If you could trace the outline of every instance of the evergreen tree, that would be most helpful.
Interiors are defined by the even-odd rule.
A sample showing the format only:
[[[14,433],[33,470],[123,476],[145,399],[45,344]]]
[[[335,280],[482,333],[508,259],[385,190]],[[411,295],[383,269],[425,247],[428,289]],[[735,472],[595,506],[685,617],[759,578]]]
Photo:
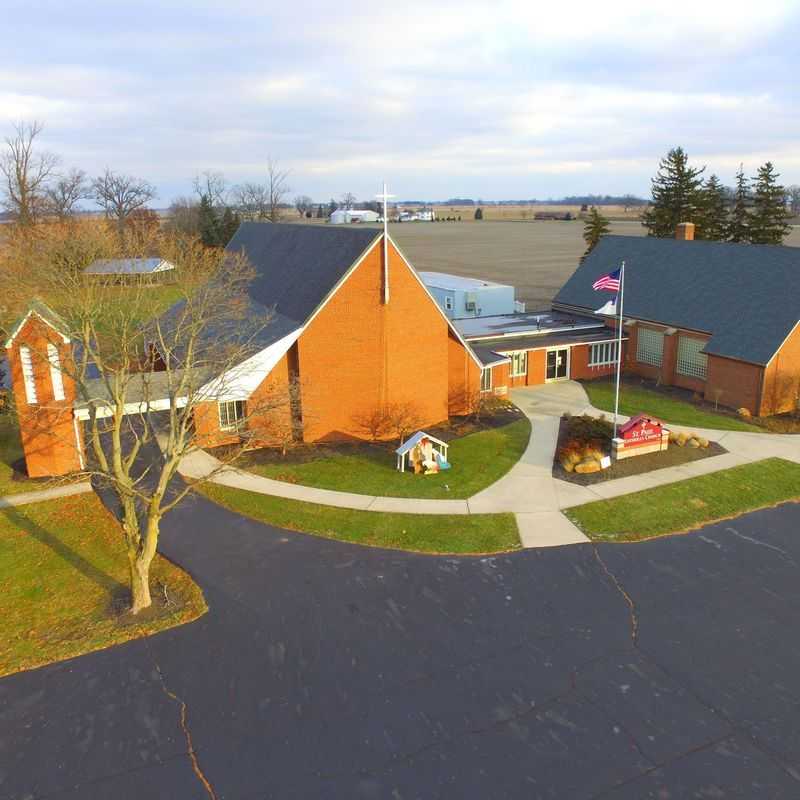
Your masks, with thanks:
[[[481,207],[477,207],[474,213],[474,219],[477,220],[482,220],[483,218],[483,212]]]
[[[214,247],[219,246],[220,238],[220,227],[216,212],[210,198],[207,194],[202,194],[198,212],[199,220],[199,227],[200,237],[203,244],[209,247]]]
[[[332,197],[328,205],[328,216],[332,215],[339,207],[337,203]]]
[[[702,180],[700,176],[706,168],[693,168],[688,165],[688,157],[680,146],[669,151],[666,157],[660,160],[658,172],[652,181],[652,196],[650,208],[643,214],[643,223],[648,229],[648,235],[662,238],[674,236],[677,225],[682,222],[695,221],[701,202]]]
[[[780,245],[790,229],[788,222],[789,214],[786,204],[786,197],[785,188],[778,183],[779,174],[775,172],[773,164],[768,161],[759,170],[754,180],[753,193],[753,209],[750,219],[750,241],[755,244],[765,244]]]
[[[598,243],[601,237],[609,233],[609,220],[600,213],[596,206],[592,206],[584,226],[583,237],[587,245],[587,248],[581,260],[585,259]]]
[[[696,238],[717,241],[725,240],[727,236],[728,224],[728,202],[727,191],[717,176],[712,174],[704,184],[701,195],[701,204],[697,221],[697,227]]]
[[[219,228],[219,232],[220,236],[218,242],[219,246],[224,247],[229,243],[238,229],[241,222],[239,215],[228,206],[224,210]]]
[[[316,214],[316,218],[321,219],[323,219],[325,215],[324,208],[322,204],[319,204],[317,210]]]
[[[736,183],[734,191],[732,208],[727,227],[726,237],[729,241],[737,243],[745,243],[750,241],[750,216],[748,208],[750,203],[750,196],[749,183],[741,165],[736,175]]]

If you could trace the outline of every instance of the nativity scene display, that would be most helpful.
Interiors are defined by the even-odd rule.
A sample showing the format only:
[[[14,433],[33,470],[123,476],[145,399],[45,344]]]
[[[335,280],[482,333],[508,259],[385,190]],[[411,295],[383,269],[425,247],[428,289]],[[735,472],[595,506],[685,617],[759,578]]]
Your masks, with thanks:
[[[441,440],[423,431],[418,431],[396,449],[398,471],[405,472],[407,467],[416,474],[436,474],[444,470],[450,469],[450,464],[447,459],[448,444]]]

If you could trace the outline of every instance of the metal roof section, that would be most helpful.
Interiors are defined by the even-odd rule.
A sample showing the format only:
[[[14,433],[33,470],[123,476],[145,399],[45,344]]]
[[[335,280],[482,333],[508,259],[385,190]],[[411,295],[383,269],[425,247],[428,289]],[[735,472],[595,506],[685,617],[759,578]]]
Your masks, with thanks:
[[[467,277],[446,273],[431,271],[419,271],[419,274],[425,284],[429,286],[448,290],[475,291],[482,288],[492,287],[509,288],[510,285],[487,280]]]
[[[94,261],[84,270],[84,274],[99,275],[143,275],[154,274],[176,269],[174,264],[163,259],[157,257],[151,258],[109,259],[99,259]]]
[[[472,350],[479,360],[483,368],[486,368],[505,363],[510,363],[511,358],[500,354],[488,347],[472,346]]]
[[[395,454],[402,455],[410,451],[417,444],[424,439],[427,439],[441,446],[448,447],[447,443],[423,431],[418,431],[396,449]]]
[[[541,311],[484,317],[460,318],[453,322],[463,337],[468,341],[476,341],[494,339],[502,337],[539,336],[577,331],[587,331],[604,327],[606,323],[596,318],[555,311]]]

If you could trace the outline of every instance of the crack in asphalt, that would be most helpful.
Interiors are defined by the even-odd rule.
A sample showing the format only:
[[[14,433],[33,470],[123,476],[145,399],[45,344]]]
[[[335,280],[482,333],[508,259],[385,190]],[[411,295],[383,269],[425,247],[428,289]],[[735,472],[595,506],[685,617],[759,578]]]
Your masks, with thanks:
[[[608,567],[599,552],[597,544],[593,542],[592,547],[595,558],[605,574],[613,584],[628,605],[629,611],[631,630],[631,639],[633,647],[638,649],[639,618],[635,603],[616,576]]]
[[[216,792],[200,766],[187,722],[188,708],[186,702],[169,689],[160,666],[156,660],[148,643],[147,648],[150,654],[164,694],[180,706],[180,726],[184,734],[187,746],[187,750],[194,773],[205,789],[210,800],[219,800]]]

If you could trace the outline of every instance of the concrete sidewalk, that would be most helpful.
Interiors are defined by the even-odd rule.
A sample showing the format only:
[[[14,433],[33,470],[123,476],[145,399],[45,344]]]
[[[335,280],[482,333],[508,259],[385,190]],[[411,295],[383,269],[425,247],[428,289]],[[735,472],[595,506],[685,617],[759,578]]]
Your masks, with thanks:
[[[686,464],[588,486],[582,486],[555,479],[552,470],[561,416],[565,411],[575,415],[610,416],[591,405],[582,385],[571,381],[513,390],[510,398],[532,422],[532,434],[525,452],[508,473],[490,486],[465,500],[442,500],[373,496],[322,489],[273,480],[223,465],[207,452],[196,451],[182,461],[180,471],[186,478],[207,479],[218,484],[283,498],[363,511],[450,515],[514,513],[524,547],[539,547],[589,541],[562,513],[564,509],[594,501],[629,494],[773,456],[800,462],[800,436],[722,431],[669,425],[671,429],[691,431],[723,444],[729,453]]]
[[[14,507],[39,502],[57,499],[74,495],[91,492],[93,487],[89,481],[82,481],[71,484],[34,491],[4,496],[0,497],[0,508]]]

